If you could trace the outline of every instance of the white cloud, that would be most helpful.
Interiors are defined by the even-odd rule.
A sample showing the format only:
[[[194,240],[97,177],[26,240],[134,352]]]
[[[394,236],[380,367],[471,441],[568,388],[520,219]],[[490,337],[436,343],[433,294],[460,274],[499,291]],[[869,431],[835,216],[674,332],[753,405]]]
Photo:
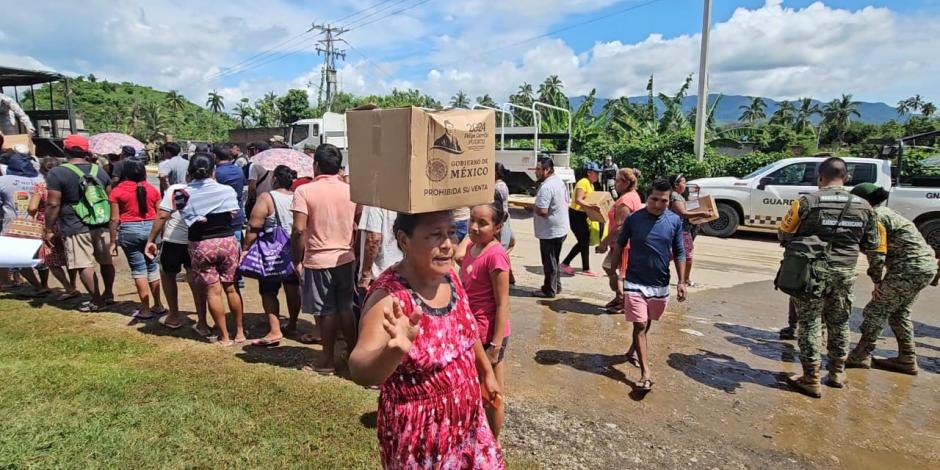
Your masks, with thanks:
[[[388,92],[392,87],[417,87],[443,101],[460,89],[473,97],[488,93],[498,100],[503,100],[523,82],[536,84],[552,73],[563,79],[568,94],[585,94],[595,87],[603,97],[644,94],[647,77],[655,73],[658,88],[671,93],[691,73],[697,71],[699,35],[691,34],[666,37],[653,31],[640,42],[601,41],[584,50],[575,50],[561,38],[522,42],[559,26],[566,17],[594,12],[614,4],[618,0],[466,0],[459,2],[431,2],[360,29],[354,26],[344,37],[352,44],[337,70],[342,90],[360,94]],[[234,65],[308,28],[311,22],[342,16],[376,3],[370,0],[327,0],[315,2],[233,0],[223,3],[209,1],[90,0],[86,2],[40,2],[29,9],[4,8],[5,23],[31,26],[0,37],[0,64],[96,75],[114,81],[129,80],[162,89],[178,89],[195,102],[203,105],[207,91],[217,88],[231,108],[241,97],[256,98],[271,90],[282,94],[288,87],[305,88],[314,100],[321,77],[315,55],[295,55],[222,80],[209,80],[224,67]],[[940,22],[935,15],[904,16],[885,8],[837,9],[818,2],[801,9],[788,8],[779,0],[768,0],[761,8],[736,10],[730,18],[713,26],[710,85],[713,92],[789,98],[812,96],[824,99],[846,92],[860,99],[893,101],[917,93],[940,101],[940,63],[933,58],[940,45]],[[279,47],[280,53],[313,46],[313,34]],[[390,11],[358,23],[376,20]],[[297,70],[302,61],[312,66]]]
[[[768,0],[763,7],[752,10],[740,8],[728,20],[712,26],[710,82],[712,92],[791,98],[806,96],[828,99],[843,93],[854,93],[856,98],[892,101],[916,93],[940,97],[940,86],[935,78],[940,72],[940,65],[929,52],[940,49],[940,21],[935,17],[903,17],[885,8],[866,7],[856,11],[830,8],[819,1],[803,9],[786,8],[777,0]],[[670,38],[654,33],[638,43],[626,44],[617,41],[597,43],[586,53],[576,54],[561,41],[542,41],[526,52],[519,63],[496,62],[472,57],[457,67],[443,71],[426,85],[439,94],[447,94],[461,88],[474,94],[488,91],[495,96],[504,97],[522,81],[538,82],[550,74],[557,74],[565,83],[569,94],[584,94],[594,87],[604,97],[644,94],[647,78],[654,73],[659,87],[668,92],[678,87],[689,74],[698,71],[700,35],[683,35]],[[459,45],[463,38],[453,38],[451,42]]]

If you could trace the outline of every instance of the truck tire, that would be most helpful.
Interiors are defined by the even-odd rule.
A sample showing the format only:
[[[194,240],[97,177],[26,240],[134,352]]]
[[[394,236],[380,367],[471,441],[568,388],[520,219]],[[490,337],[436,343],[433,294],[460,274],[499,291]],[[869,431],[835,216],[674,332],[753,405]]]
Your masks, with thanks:
[[[729,204],[719,202],[717,205],[719,215],[718,219],[700,226],[703,234],[722,238],[726,238],[731,236],[735,233],[740,222],[740,216],[734,207]]]
[[[940,218],[934,218],[923,222],[917,227],[926,240],[938,254],[940,251]]]

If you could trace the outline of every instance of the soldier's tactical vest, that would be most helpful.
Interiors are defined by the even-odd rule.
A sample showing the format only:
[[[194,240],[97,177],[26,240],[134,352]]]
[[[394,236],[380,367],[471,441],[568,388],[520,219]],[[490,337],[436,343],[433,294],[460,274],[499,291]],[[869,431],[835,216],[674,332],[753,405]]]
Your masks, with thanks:
[[[802,220],[795,237],[818,236],[820,240],[827,243],[832,240],[829,264],[831,268],[841,270],[854,270],[860,253],[860,243],[864,238],[874,213],[868,202],[858,197],[853,197],[850,206],[839,222],[839,216],[851,194],[844,187],[829,187],[812,194],[805,195],[803,199],[808,206],[808,215]]]

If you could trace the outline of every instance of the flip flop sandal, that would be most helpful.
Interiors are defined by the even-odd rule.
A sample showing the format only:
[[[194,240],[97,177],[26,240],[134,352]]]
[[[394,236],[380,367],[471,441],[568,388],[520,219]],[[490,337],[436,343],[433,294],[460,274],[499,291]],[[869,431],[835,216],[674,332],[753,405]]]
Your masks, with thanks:
[[[149,315],[145,316],[140,314],[140,309],[135,309],[131,316],[135,319],[141,321],[146,321],[154,319],[160,316],[155,314],[151,311]]]
[[[274,340],[272,340],[265,338],[261,338],[259,339],[255,339],[248,342],[250,346],[265,347],[273,347],[278,346],[280,342],[283,338]]]
[[[160,309],[151,309],[151,312],[155,315],[159,316],[163,316],[169,313],[168,309],[164,307]]]
[[[175,330],[180,328],[184,325],[182,323],[178,324],[173,324],[168,322],[166,319],[169,316],[167,315],[161,318],[158,322],[159,323],[167,328]]]
[[[206,338],[212,336],[212,332],[211,329],[207,328],[203,330],[197,325],[195,325],[191,328],[201,337]]]
[[[84,313],[93,313],[102,311],[105,307],[97,306],[92,301],[87,301],[77,308],[78,311]]]
[[[62,294],[57,297],[56,298],[57,301],[65,301],[70,300],[77,297],[81,295],[81,292],[77,291],[67,292],[66,292]]]
[[[648,379],[643,379],[637,384],[637,388],[642,391],[647,392],[651,391],[654,383],[652,380]]]
[[[222,341],[218,339],[216,339],[216,340],[211,343],[224,348],[235,346],[233,345],[237,344],[234,341],[230,340],[226,341]]]

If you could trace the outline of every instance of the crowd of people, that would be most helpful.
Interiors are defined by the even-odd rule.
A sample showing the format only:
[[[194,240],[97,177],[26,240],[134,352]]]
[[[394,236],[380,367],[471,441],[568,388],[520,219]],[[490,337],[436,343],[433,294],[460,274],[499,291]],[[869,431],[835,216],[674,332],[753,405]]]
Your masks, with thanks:
[[[287,147],[283,140],[249,145],[245,155],[237,145],[194,146],[184,155],[178,143],[164,143],[158,168],[159,188],[148,183],[146,163],[130,155],[112,155],[100,161],[90,154],[88,139],[74,134],[64,140],[67,162],[15,153],[5,161],[0,187],[5,235],[12,222],[27,219],[41,227],[40,268],[17,270],[43,296],[50,295],[49,273],[63,285],[62,301],[81,295],[76,284],[79,280],[89,296],[77,309],[82,312],[105,311],[114,301],[115,261],[122,250],[140,301],[132,316],[141,321],[158,319],[166,328],[179,329],[189,322],[180,308],[180,283],[187,284],[195,305],[195,332],[215,344],[275,347],[297,330],[300,313],[313,315],[317,328],[300,339],[321,344],[324,352],[302,369],[324,375],[335,375],[339,361],[348,363],[350,379],[361,385],[380,388],[378,434],[383,465],[394,468],[414,466],[501,468],[504,462],[498,443],[504,420],[503,397],[511,332],[509,292],[515,282],[509,255],[515,244],[509,216],[509,192],[497,163],[494,202],[454,211],[408,214],[352,203],[341,151],[328,143],[306,149],[316,176],[301,179],[289,165],[266,169],[250,159],[270,147]],[[652,390],[647,337],[654,322],[662,318],[671,295],[671,264],[675,264],[677,301],[687,300],[697,220],[714,215],[707,209],[688,210],[684,175],[652,181],[644,199],[638,193],[639,170],[587,164],[572,191],[554,171],[553,159],[543,156],[535,166],[539,184],[532,211],[545,277],[535,296],[550,299],[561,294],[563,276],[599,277],[590,268],[590,246],[605,256],[602,266],[614,298],[603,308],[626,317],[633,329],[627,360],[639,369],[638,390]],[[845,191],[845,166],[830,158],[819,167],[821,193],[800,199],[779,228],[786,243],[815,234],[832,243],[831,271],[823,288],[809,296],[794,296],[804,374],[789,381],[797,390],[819,397],[819,332],[823,309],[828,327],[830,385],[842,387],[844,367],[869,367],[875,340],[887,320],[899,340],[899,357],[873,361],[906,373],[916,372],[909,306],[936,273],[935,256],[910,223],[881,205],[885,191],[864,185]],[[862,341],[849,355],[847,317],[858,249],[869,251],[875,295],[865,312]],[[256,278],[268,327],[265,335],[250,340],[245,332],[243,292],[246,278]],[[600,183],[615,196],[604,237],[593,237],[587,210],[600,208],[588,199]],[[564,260],[560,256],[570,231],[577,240]],[[282,326],[281,289],[286,300],[287,324]],[[583,263],[580,274],[568,265],[578,255]]]

